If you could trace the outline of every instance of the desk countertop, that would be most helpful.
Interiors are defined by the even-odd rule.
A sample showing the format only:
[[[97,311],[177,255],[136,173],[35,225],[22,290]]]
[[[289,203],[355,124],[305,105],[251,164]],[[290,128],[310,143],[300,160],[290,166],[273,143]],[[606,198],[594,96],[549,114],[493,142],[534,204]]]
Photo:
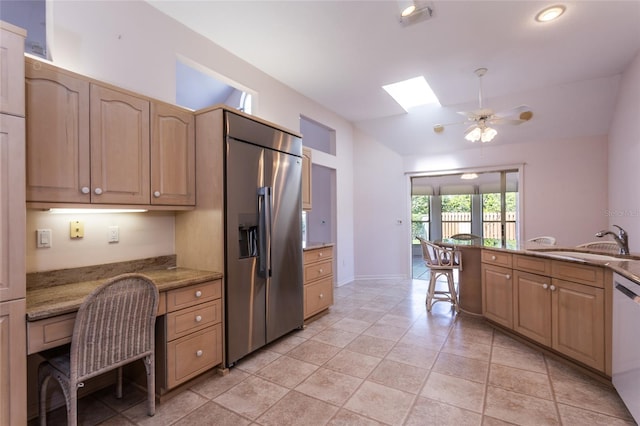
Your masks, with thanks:
[[[27,321],[33,321],[77,311],[84,299],[107,278],[39,287],[27,289],[26,300]],[[222,274],[217,272],[204,271],[181,268],[170,268],[161,270],[139,271],[154,281],[160,292],[163,292],[201,282],[213,280],[222,278]]]

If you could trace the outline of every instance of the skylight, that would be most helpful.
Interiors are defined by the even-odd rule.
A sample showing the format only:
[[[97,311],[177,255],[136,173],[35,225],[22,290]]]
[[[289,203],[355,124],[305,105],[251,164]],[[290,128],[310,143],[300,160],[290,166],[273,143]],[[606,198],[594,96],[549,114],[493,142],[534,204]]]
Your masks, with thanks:
[[[408,112],[410,108],[417,106],[435,103],[440,105],[439,101],[423,76],[420,76],[403,81],[383,86],[383,89],[389,93],[399,105]]]

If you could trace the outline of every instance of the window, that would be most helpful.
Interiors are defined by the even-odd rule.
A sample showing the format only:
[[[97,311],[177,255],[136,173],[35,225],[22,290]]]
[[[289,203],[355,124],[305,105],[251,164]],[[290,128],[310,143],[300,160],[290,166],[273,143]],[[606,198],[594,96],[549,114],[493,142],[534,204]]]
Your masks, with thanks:
[[[412,218],[411,222],[412,226],[412,244],[419,244],[419,243],[416,237],[420,237],[429,240],[430,232],[429,233],[430,219],[430,196],[424,195],[412,195],[412,208],[411,212]]]
[[[455,195],[444,195],[440,197],[441,205],[441,214],[442,238],[448,238],[455,234],[462,233],[471,233],[472,217],[471,200],[472,194],[457,194]]]

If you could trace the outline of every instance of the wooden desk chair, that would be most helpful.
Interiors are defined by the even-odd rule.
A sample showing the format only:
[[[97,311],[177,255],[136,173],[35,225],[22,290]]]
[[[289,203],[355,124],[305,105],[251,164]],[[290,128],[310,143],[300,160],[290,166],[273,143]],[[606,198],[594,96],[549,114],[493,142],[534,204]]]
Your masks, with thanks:
[[[556,245],[556,239],[555,237],[547,236],[542,236],[538,237],[532,238],[526,241],[531,242],[533,242],[546,245]]]
[[[589,242],[581,244],[576,247],[582,248],[617,253],[620,251],[618,244],[614,241],[596,241],[592,242]]]
[[[428,290],[426,299],[427,311],[430,312],[434,303],[441,301],[447,301],[452,304],[456,312],[459,312],[459,308],[453,274],[454,269],[462,271],[462,259],[461,252],[451,248],[439,246],[418,237],[422,247],[424,261],[430,272],[430,277]],[[442,291],[436,289],[436,279],[441,276],[445,276],[447,280],[448,290]]]
[[[91,293],[82,304],[76,316],[72,338],[70,352],[50,359],[41,364],[38,371],[39,385],[39,405],[40,425],[46,425],[46,394],[48,382],[52,377],[59,383],[63,391],[66,402],[68,425],[77,425],[77,390],[85,385],[83,381],[118,368],[116,396],[122,398],[122,366],[138,359],[143,359],[147,376],[147,407],[149,416],[155,415],[155,372],[154,347],[155,321],[159,296],[157,286],[148,278],[139,274],[123,274],[107,281]]]

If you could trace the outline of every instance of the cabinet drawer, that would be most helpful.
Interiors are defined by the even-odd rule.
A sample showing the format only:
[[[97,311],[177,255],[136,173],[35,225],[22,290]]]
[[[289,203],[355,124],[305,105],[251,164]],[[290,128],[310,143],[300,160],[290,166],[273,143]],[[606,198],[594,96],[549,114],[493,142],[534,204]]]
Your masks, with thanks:
[[[533,256],[519,255],[513,255],[513,268],[518,270],[544,275],[551,275],[551,260],[537,257]]]
[[[312,315],[327,308],[333,304],[333,285],[332,278],[327,278],[312,284],[306,285],[304,288],[304,315],[305,319]]]
[[[304,264],[306,264],[327,259],[331,259],[333,256],[333,247],[324,247],[316,249],[308,250],[304,251]]]
[[[32,354],[44,350],[62,345],[71,342],[71,338],[75,322],[76,312],[67,314],[30,322],[27,323],[28,354]]]
[[[192,285],[174,290],[167,291],[167,312],[172,312],[187,307],[213,300],[221,297],[221,280],[216,280]]]
[[[512,254],[499,251],[487,250],[482,250],[482,262],[504,267],[511,268],[513,263],[512,258]]]
[[[222,362],[222,327],[220,323],[204,330],[195,333],[173,341],[167,344],[167,388],[170,389],[200,374]]]
[[[304,281],[305,283],[313,281],[324,277],[331,276],[333,272],[332,269],[332,259],[327,260],[322,262],[316,263],[311,264],[304,267]]]
[[[600,288],[604,288],[604,272],[602,267],[578,264],[569,262],[557,261],[553,260],[552,263],[552,274],[554,278],[585,284]]]
[[[170,341],[221,322],[221,300],[218,299],[213,301],[197,305],[193,307],[184,309],[167,314],[167,340]]]

